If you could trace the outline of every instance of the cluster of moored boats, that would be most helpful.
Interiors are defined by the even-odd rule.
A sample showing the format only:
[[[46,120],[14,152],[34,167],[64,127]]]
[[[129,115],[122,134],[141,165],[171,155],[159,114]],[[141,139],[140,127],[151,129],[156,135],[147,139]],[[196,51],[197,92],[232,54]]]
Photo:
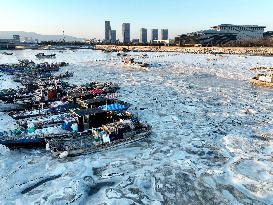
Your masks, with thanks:
[[[70,77],[74,74],[67,72],[63,74],[54,75],[60,68],[69,65],[65,62],[51,64],[47,63],[37,64],[28,60],[23,60],[16,64],[8,64],[0,65],[0,71],[9,74],[13,75],[14,80],[21,83],[24,87],[19,89],[10,89],[0,91],[0,99],[3,103],[16,105],[15,107],[11,106],[6,112],[16,121],[16,128],[8,131],[0,132],[0,144],[4,145],[11,148],[32,148],[45,147],[53,153],[61,157],[93,152],[137,141],[143,139],[149,135],[151,131],[151,127],[145,123],[141,123],[138,118],[128,111],[130,104],[116,98],[119,86],[112,83],[106,83],[92,82],[79,86],[69,84],[62,79]]]

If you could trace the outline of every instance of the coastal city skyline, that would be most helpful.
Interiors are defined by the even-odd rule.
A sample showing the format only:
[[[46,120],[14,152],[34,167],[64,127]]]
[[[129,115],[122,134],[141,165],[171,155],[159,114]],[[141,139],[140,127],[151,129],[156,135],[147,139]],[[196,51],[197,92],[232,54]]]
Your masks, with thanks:
[[[129,43],[131,42],[136,43],[144,43],[159,41],[165,41],[169,40],[168,29],[156,29],[154,28],[150,29],[150,37],[148,34],[148,29],[146,28],[140,28],[139,35],[139,37],[137,38],[132,39],[131,36],[131,24],[129,23],[123,23],[122,26],[122,33],[121,40],[117,39],[116,30],[111,27],[111,21],[105,21],[105,26],[104,30],[105,32],[103,42],[108,43],[112,43],[114,44],[118,42]],[[147,37],[149,36],[150,38]]]
[[[104,0],[99,1],[95,0],[93,1],[77,0],[79,1],[70,0],[68,5],[64,0],[56,1],[51,0],[47,1],[38,1],[29,0],[27,5],[22,1],[15,0],[7,1],[1,0],[1,10],[0,17],[3,19],[9,19],[8,21],[1,23],[1,31],[27,31],[36,32],[42,34],[61,34],[65,30],[65,34],[77,37],[104,39],[104,21],[107,20],[111,21],[111,25],[116,31],[116,38],[122,40],[122,23],[126,22],[130,23],[131,35],[131,39],[140,39],[140,28],[147,28],[149,38],[151,38],[151,29],[162,29],[168,28],[169,32],[169,38],[173,38],[178,35],[206,29],[224,23],[244,25],[257,25],[266,26],[266,30],[273,30],[273,23],[265,16],[273,9],[273,2],[268,0],[257,1],[253,0],[248,1],[244,0],[240,0],[232,3],[226,2],[217,3],[215,0],[211,0],[204,2],[194,1],[190,2],[173,0],[167,2],[159,0],[159,1],[152,0],[148,2],[142,0],[138,1],[133,0],[125,3],[121,0],[111,2]],[[127,9],[131,7],[135,7],[141,9],[141,13],[136,9]],[[48,11],[51,15],[41,15]],[[13,12],[8,12],[11,8]],[[168,15],[163,14],[168,11]],[[229,15],[231,10],[233,15]]]

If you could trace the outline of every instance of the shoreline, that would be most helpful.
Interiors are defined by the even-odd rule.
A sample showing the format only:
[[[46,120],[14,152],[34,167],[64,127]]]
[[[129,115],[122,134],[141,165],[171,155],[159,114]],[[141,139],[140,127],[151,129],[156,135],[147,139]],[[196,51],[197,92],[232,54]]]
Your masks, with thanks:
[[[240,55],[245,55],[266,56],[272,56],[273,58],[273,47],[190,47],[168,46],[126,46],[106,45],[96,45],[94,50],[109,50],[122,51],[122,49],[127,49],[138,52],[178,52],[182,53],[199,54],[221,54]]]

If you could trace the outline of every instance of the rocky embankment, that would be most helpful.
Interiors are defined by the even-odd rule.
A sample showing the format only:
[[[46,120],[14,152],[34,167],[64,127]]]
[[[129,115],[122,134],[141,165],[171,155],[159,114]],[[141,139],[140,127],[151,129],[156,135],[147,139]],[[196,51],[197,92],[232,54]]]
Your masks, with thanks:
[[[126,46],[104,45],[97,45],[96,48],[98,50],[114,50],[121,51],[125,48],[130,50],[144,52],[176,52],[189,53],[202,54],[206,54],[210,53],[213,54],[225,54],[246,55],[256,55],[269,56],[273,56],[273,47],[189,47],[167,46]]]

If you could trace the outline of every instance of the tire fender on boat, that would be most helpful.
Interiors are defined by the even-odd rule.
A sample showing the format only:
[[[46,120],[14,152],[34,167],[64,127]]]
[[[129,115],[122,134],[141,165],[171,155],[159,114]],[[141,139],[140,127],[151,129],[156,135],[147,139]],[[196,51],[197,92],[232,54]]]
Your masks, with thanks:
[[[62,158],[60,159],[65,158],[68,156],[68,151],[65,151],[61,153],[60,152],[59,157]]]
[[[49,143],[46,143],[46,150],[49,151],[50,151],[50,148]]]

